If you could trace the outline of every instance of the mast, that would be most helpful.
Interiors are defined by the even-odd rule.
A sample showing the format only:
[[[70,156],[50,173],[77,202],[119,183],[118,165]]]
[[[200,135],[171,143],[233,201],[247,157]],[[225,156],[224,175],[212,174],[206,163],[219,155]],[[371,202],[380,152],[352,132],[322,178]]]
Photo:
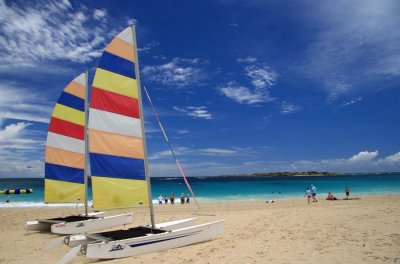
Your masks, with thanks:
[[[143,109],[141,92],[140,79],[138,56],[137,48],[136,35],[135,26],[133,25],[131,26],[133,33],[133,40],[135,52],[135,68],[136,76],[138,91],[140,115],[142,134],[142,138],[144,150],[145,173],[148,191],[150,212],[151,224],[152,228],[155,228],[154,212],[152,200],[152,197],[150,181],[150,174],[148,165],[147,154],[146,138],[144,126],[144,120]]]
[[[84,107],[85,115],[84,134],[85,156],[84,179],[84,190],[85,196],[84,200],[85,210],[85,215],[88,216],[88,168],[87,164],[88,160],[88,142],[87,138],[88,138],[87,134],[88,114],[88,72],[86,69],[85,76],[85,103]]]

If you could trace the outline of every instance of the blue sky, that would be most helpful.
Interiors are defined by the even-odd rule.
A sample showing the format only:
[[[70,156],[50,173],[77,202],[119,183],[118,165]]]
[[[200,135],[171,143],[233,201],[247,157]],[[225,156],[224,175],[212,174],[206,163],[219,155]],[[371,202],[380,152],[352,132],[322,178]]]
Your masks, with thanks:
[[[130,24],[136,24],[142,84],[148,88],[177,155],[187,175],[200,176],[261,172],[314,170],[341,172],[367,172],[400,171],[400,15],[400,3],[396,1],[245,1],[238,0],[198,1],[0,1],[0,177],[42,177],[46,133],[52,109],[64,86],[87,68],[92,77],[103,48],[118,33]],[[178,176],[179,172],[164,141],[147,100],[143,100],[144,106],[150,168],[152,176]]]

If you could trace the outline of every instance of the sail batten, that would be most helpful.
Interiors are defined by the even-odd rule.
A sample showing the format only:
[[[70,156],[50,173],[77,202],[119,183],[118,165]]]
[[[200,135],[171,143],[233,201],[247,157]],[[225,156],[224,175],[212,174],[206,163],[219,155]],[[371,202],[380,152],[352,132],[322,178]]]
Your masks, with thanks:
[[[84,200],[85,193],[84,182],[85,156],[85,139],[84,135],[85,115],[85,74],[81,74],[66,86],[58,99],[53,111],[48,130],[45,155],[45,203],[62,203],[71,202],[75,203]]]
[[[116,208],[136,206],[149,204],[147,184],[145,173],[144,147],[138,87],[136,67],[136,55],[133,43],[133,33],[132,28],[127,28],[112,40],[103,53],[96,71],[92,86],[90,112],[88,128],[89,132],[89,153],[91,168],[93,196],[93,204],[95,208]]]

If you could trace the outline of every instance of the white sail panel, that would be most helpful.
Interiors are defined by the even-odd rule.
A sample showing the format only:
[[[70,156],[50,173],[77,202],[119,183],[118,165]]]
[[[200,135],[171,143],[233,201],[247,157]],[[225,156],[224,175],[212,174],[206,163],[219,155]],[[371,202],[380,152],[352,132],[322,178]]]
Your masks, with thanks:
[[[89,129],[105,132],[134,137],[138,138],[142,138],[141,123],[140,119],[133,118],[128,116],[121,115],[109,112],[91,108],[90,111],[89,125]]]
[[[50,132],[48,134],[46,145],[47,146],[64,150],[83,154],[85,153],[85,145],[84,141],[61,135]]]

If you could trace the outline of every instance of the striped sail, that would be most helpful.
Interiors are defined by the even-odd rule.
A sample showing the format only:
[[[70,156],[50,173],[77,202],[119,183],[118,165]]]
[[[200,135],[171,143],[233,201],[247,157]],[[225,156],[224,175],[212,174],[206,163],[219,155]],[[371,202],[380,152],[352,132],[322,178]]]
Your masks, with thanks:
[[[67,85],[55,105],[49,125],[45,150],[45,203],[52,203],[83,202],[85,195],[84,177],[85,161],[85,139],[84,135],[85,127],[85,98],[86,74],[82,73]]]
[[[134,41],[133,29],[129,27],[115,37],[105,49],[96,71],[92,86],[89,121],[89,149],[93,197],[93,207],[98,208],[114,208],[136,206],[149,204],[147,185],[145,174],[144,151],[141,117],[137,75],[135,68],[137,62],[136,55],[136,45]]]

